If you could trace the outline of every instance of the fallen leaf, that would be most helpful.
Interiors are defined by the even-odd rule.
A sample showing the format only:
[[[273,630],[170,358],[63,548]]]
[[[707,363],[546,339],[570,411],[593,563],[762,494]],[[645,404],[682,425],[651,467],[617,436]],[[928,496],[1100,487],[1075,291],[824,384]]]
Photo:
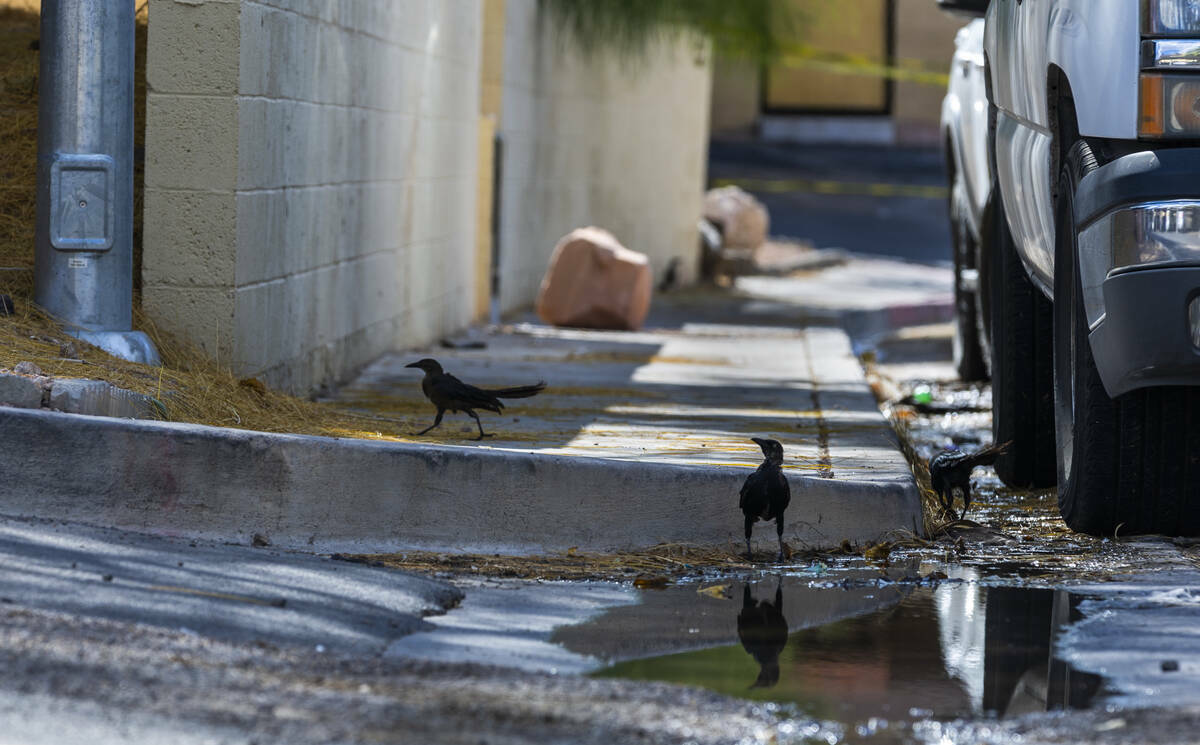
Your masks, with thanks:
[[[887,561],[894,546],[892,542],[881,542],[881,543],[871,546],[864,550],[863,554],[864,558],[873,561]]]
[[[633,583],[635,588],[642,589],[662,589],[668,586],[672,582],[667,576],[647,576],[649,575],[636,578]]]
[[[240,379],[238,383],[240,387],[248,388],[261,396],[265,396],[267,392],[267,387],[262,381],[253,377]]]
[[[1127,723],[1123,718],[1113,718],[1094,726],[1094,731],[1101,732],[1111,731],[1124,728]]]
[[[728,585],[714,585],[707,587],[701,588],[697,590],[698,594],[706,595],[718,599],[729,599],[730,595]]]
[[[569,547],[567,550],[567,556],[577,556],[578,547]]]

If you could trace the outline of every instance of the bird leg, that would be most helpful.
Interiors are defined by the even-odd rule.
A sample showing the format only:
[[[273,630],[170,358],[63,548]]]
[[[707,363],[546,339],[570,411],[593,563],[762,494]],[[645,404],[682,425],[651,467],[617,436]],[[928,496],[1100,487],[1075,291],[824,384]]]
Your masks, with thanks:
[[[967,488],[962,491],[963,507],[960,517],[960,519],[965,519],[971,500],[970,491],[970,485],[968,481]]]
[[[745,520],[745,524],[746,556],[748,560],[753,561],[753,557],[751,549],[751,542],[752,528],[755,518],[748,515]]]
[[[938,493],[938,500],[942,507],[945,514],[953,521],[957,520],[958,516],[953,507],[954,492],[952,488],[947,494]]]
[[[783,517],[781,513],[776,518],[777,535],[779,544],[779,553],[777,558],[777,562],[782,562],[784,559],[784,544],[782,536],[783,536]]]
[[[470,409],[465,409],[466,413],[472,417],[476,422],[479,429],[479,436],[474,440],[482,440],[483,438],[493,436],[494,433],[484,433],[480,420],[476,413]]]
[[[445,411],[444,409],[439,408],[437,412],[435,420],[433,424],[420,432],[416,433],[418,436],[423,435],[441,424]]]

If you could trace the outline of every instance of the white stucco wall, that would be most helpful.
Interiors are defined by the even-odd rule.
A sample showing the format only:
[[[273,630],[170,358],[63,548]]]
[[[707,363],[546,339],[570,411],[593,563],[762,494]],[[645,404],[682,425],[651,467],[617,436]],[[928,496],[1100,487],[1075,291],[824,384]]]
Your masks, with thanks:
[[[538,23],[537,0],[506,0],[502,114],[499,129],[504,143],[500,223],[501,307],[506,311],[532,304],[555,242],[574,227],[594,224],[612,231],[627,247],[648,254],[657,273],[674,255],[684,259],[685,279],[695,277],[698,237],[696,230],[705,178],[711,74],[707,52],[689,40],[656,48],[643,60],[623,63],[609,53],[588,59],[560,42],[551,23]]]
[[[257,375],[273,385],[300,392],[340,379],[388,349],[422,343],[467,324],[473,307],[477,157],[482,14],[479,0],[151,0],[149,33],[143,306],[159,325],[194,342],[242,375]]]

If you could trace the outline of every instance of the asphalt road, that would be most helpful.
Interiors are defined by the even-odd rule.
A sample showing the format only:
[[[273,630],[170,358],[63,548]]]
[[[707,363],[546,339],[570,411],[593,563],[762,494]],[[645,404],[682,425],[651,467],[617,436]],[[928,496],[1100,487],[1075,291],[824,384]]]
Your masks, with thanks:
[[[442,581],[312,555],[272,549],[147,535],[58,522],[0,517],[0,606],[21,607],[138,624],[238,642],[262,641],[329,652],[375,654],[405,634],[430,628],[424,617],[458,603],[463,593]]]
[[[710,182],[734,181],[763,201],[770,213],[772,235],[809,241],[819,248],[842,248],[858,254],[870,254],[930,263],[948,263],[951,259],[944,166],[940,149],[924,148],[775,145],[757,142],[717,141],[710,145],[708,172]]]

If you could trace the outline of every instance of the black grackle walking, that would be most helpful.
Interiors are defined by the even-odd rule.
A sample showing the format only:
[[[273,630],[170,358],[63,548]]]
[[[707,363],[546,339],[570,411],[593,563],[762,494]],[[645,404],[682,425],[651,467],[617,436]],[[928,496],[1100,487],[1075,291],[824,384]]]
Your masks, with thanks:
[[[425,374],[421,384],[423,393],[437,408],[436,418],[433,424],[417,434],[422,435],[439,426],[446,411],[456,412],[461,411],[472,417],[479,428],[479,440],[491,435],[484,432],[480,421],[474,409],[481,409],[500,414],[504,407],[499,398],[528,398],[540,393],[547,385],[543,380],[533,385],[496,389],[483,389],[464,383],[452,375],[444,372],[442,366],[435,360],[426,358],[404,366],[423,370]]]
[[[777,684],[780,676],[779,657],[788,640],[788,623],[782,612],[782,586],[778,583],[773,604],[765,600],[756,602],[753,597],[750,584],[744,586],[742,609],[737,618],[737,633],[742,646],[759,663],[760,671],[751,688],[769,688]]]
[[[753,524],[760,519],[766,521],[774,519],[780,547],[778,561],[784,559],[783,534],[784,511],[790,502],[790,490],[787,480],[782,471],[783,453],[782,445],[776,439],[750,438],[761,447],[765,460],[746,480],[740,491],[739,506],[745,517],[745,534],[748,558],[752,558],[750,543]]]
[[[971,475],[975,467],[993,465],[997,457],[1005,452],[1012,441],[998,445],[994,445],[970,454],[956,450],[943,451],[929,461],[929,470],[932,488],[938,494],[939,500],[945,510],[954,517],[953,504],[956,492],[962,494],[963,504],[962,517],[967,513],[971,499]]]

